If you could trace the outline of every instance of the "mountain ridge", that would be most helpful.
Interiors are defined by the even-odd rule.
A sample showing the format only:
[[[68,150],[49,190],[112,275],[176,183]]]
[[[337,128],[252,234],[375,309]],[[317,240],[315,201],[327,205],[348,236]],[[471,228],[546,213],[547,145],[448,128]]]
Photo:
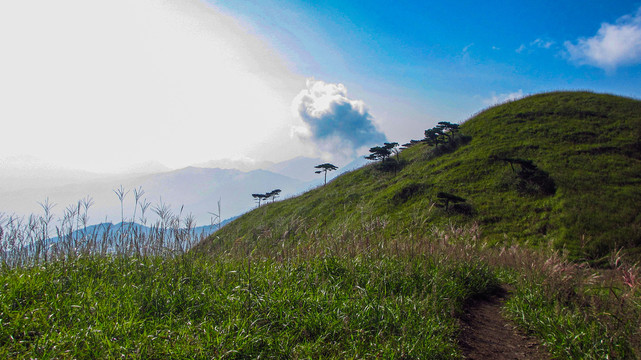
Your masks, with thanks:
[[[256,231],[268,231],[275,236],[299,236],[289,224],[303,223],[307,231],[321,231],[329,236],[338,229],[358,229],[368,222],[382,222],[387,224],[382,230],[390,237],[400,237],[410,229],[427,231],[438,226],[478,226],[484,239],[492,243],[526,243],[536,246],[552,245],[570,252],[575,259],[595,261],[620,247],[632,254],[637,252],[641,242],[641,218],[638,204],[641,199],[641,142],[641,101],[612,95],[586,92],[555,92],[534,95],[486,109],[460,125],[460,133],[470,138],[468,143],[451,150],[442,145],[436,149],[423,142],[400,152],[404,167],[396,174],[379,170],[380,166],[372,164],[335,179],[325,187],[320,187],[288,201],[272,204],[246,214],[230,224],[217,237],[216,247],[209,239],[198,247],[204,251],[216,251],[224,246],[226,239],[238,238]],[[442,208],[441,193],[448,193],[466,200],[468,211],[458,212]],[[547,194],[533,179],[544,175],[553,182],[555,191]],[[537,176],[526,178],[523,166],[530,162]]]
[[[146,199],[153,204],[162,202],[173,207],[175,212],[183,205],[186,213],[192,212],[199,224],[209,223],[210,217],[209,212],[216,211],[217,202],[222,198],[222,210],[224,219],[239,215],[254,207],[254,202],[251,193],[270,191],[277,188],[283,189],[282,197],[291,196],[307,189],[310,185],[302,181],[264,170],[245,172],[239,170],[188,167],[156,174],[138,175],[120,178],[116,177],[96,178],[74,184],[64,184],[52,187],[39,187],[0,192],[0,212],[23,216],[40,213],[42,209],[38,203],[46,200],[57,205],[54,212],[59,213],[67,206],[72,206],[82,199],[89,197],[93,199],[94,204],[89,212],[92,219],[121,221],[121,205],[114,192],[120,185],[128,192],[124,201],[125,219],[131,219],[135,205],[134,190],[141,190],[145,192],[140,200]]]

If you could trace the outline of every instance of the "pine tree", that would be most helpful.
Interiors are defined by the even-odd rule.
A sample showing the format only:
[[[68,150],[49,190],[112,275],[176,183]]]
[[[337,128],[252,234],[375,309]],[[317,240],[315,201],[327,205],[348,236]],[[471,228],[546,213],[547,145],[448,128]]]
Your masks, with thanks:
[[[329,171],[333,171],[338,169],[339,168],[330,163],[323,163],[325,164],[321,164],[314,167],[317,169],[322,169],[314,172],[317,174],[319,174],[323,172],[325,173],[325,179],[324,183],[326,186],[327,178],[327,172]]]

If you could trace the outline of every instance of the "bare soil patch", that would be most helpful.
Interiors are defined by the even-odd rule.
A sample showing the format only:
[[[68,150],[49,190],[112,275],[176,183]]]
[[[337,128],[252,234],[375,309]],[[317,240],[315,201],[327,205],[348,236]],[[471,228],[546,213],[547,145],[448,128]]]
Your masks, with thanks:
[[[462,326],[462,332],[459,338],[459,344],[466,359],[481,360],[487,359],[498,360],[508,360],[523,359],[546,360],[551,358],[537,340],[518,330],[514,324],[502,316],[501,309],[509,293],[506,289],[501,288],[494,293],[486,297],[473,300],[466,306],[466,310],[460,319]]]

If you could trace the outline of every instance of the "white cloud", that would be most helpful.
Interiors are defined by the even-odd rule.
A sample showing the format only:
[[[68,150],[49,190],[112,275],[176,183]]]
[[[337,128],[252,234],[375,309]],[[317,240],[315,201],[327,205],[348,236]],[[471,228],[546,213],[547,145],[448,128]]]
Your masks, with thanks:
[[[485,106],[491,106],[519,99],[525,97],[521,88],[518,91],[510,93],[505,93],[497,94],[494,92],[492,92],[492,95],[488,98],[483,99],[482,101]]]
[[[588,38],[579,38],[575,44],[566,40],[564,44],[569,56],[570,61],[580,65],[589,65],[601,68],[607,71],[612,71],[620,66],[637,64],[641,63],[641,7],[636,14],[623,16],[617,20],[616,24],[603,23],[595,36]]]
[[[297,93],[301,78],[289,72],[279,56],[246,31],[232,18],[199,0],[186,0],[175,2],[147,0],[62,0],[56,1],[0,1],[0,39],[3,54],[0,58],[0,117],[3,123],[3,135],[0,143],[2,156],[31,155],[57,164],[94,170],[110,170],[145,161],[156,160],[173,167],[246,153],[266,139],[282,132],[285,139],[292,120],[289,109],[292,97]]]
[[[324,152],[325,158],[334,155],[344,158],[351,157],[362,147],[384,142],[386,138],[384,134],[378,130],[369,111],[362,100],[349,99],[346,87],[342,84],[327,83],[309,78],[306,83],[306,88],[300,91],[292,103],[292,110],[303,122],[303,126],[292,128],[292,134],[304,140],[312,141]]]
[[[515,51],[520,54],[527,50],[528,50],[528,53],[533,53],[535,49],[549,49],[556,44],[556,42],[552,40],[547,40],[539,38],[538,38],[533,41],[531,41],[528,45],[522,44]]]
[[[544,40],[539,38],[530,43],[531,46],[537,46],[535,47],[546,49],[550,49],[555,43],[554,41],[548,40]]]

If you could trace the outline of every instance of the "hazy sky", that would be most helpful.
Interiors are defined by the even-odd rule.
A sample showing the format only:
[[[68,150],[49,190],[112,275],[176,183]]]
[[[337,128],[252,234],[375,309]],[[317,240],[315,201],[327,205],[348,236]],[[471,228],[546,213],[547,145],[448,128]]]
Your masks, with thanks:
[[[0,163],[35,157],[47,163],[96,171],[111,171],[154,160],[173,168],[223,158],[281,161],[300,155],[321,156],[329,160],[350,158],[366,147],[387,140],[402,142],[420,138],[424,130],[439,121],[459,122],[493,103],[542,91],[584,89],[641,98],[641,1],[386,1],[166,0],[36,0],[0,2],[0,116],[1,126]]]

